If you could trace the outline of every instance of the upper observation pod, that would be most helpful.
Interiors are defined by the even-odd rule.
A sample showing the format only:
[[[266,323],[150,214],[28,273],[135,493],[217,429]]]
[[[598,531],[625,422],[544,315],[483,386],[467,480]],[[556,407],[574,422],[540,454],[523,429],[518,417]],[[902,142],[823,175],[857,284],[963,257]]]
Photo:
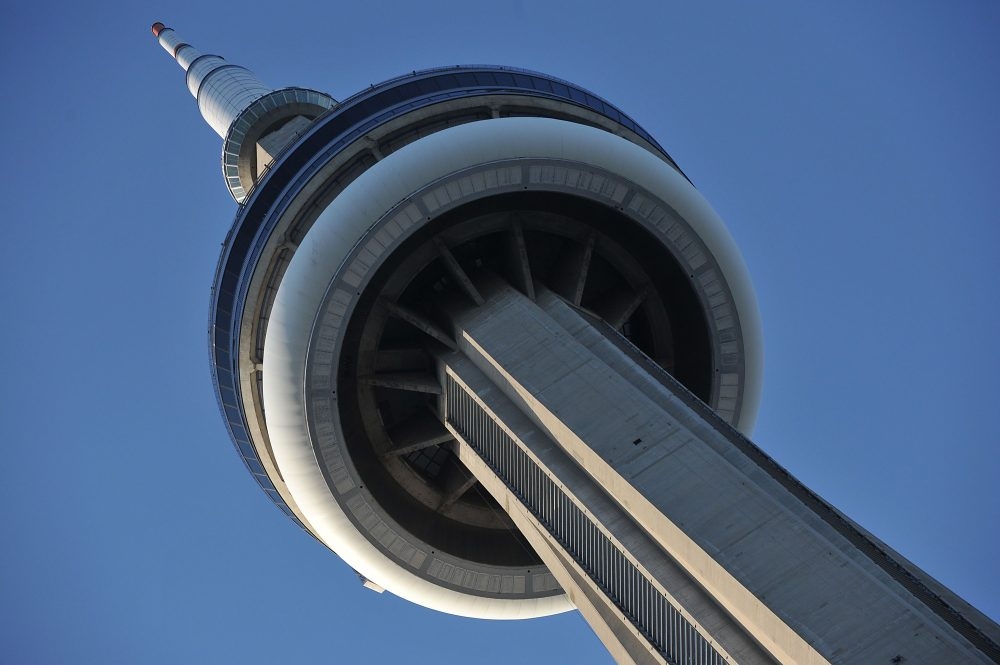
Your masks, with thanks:
[[[299,134],[305,131],[314,119],[336,105],[335,100],[326,94],[305,88],[289,87],[273,90],[262,83],[247,69],[227,62],[220,56],[203,54],[185,41],[172,29],[157,21],[152,26],[152,32],[162,46],[176,61],[186,73],[187,88],[196,99],[203,118],[223,140],[222,167],[228,189],[238,203],[243,203],[247,193],[279,152]]]
[[[250,470],[274,502],[375,586],[441,611],[476,617],[521,618],[563,611],[573,607],[553,575],[490,494],[480,486],[455,454],[455,442],[442,420],[442,357],[464,351],[471,342],[461,326],[463,308],[490,309],[498,293],[513,289],[531,309],[556,298],[623,353],[639,352],[660,372],[666,371],[731,425],[749,433],[758,411],[762,350],[757,306],[745,265],[722,222],[655,139],[614,105],[571,83],[536,72],[497,66],[461,66],[416,72],[375,85],[335,105],[328,96],[314,97],[301,129],[283,134],[284,147],[266,170],[245,165],[273,135],[296,117],[281,107],[271,116],[255,111],[271,93],[247,71],[198,53],[161,24],[153,32],[184,68],[207,121],[227,137],[224,161],[230,190],[242,205],[225,243],[213,290],[210,348],[218,398],[232,438]]]

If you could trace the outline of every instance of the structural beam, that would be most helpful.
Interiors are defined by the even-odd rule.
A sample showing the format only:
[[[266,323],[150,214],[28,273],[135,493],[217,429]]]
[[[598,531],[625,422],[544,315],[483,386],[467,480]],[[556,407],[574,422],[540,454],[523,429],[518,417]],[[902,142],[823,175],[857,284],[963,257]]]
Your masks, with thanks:
[[[641,305],[649,295],[650,289],[648,285],[637,288],[623,286],[606,295],[599,303],[594,306],[594,311],[609,324],[612,328],[617,329],[621,328]]]
[[[442,329],[424,316],[400,304],[383,299],[381,302],[391,315],[410,324],[451,349],[456,349],[455,341]]]
[[[450,441],[452,436],[439,420],[428,410],[419,410],[408,418],[388,428],[387,432],[392,443],[392,447],[383,454],[387,456],[400,456],[426,448]]]
[[[362,381],[368,385],[406,391],[433,394],[441,394],[441,388],[435,376],[428,372],[399,372],[395,373],[374,374],[362,377]]]
[[[529,260],[523,226],[519,219],[515,218],[511,221],[510,236],[510,267],[512,283],[530,299],[534,299],[535,295],[534,283]]]
[[[483,299],[473,283],[447,246],[440,238],[436,237],[434,243],[446,268],[464,293],[478,306],[483,304]]]
[[[569,247],[556,268],[554,273],[550,279],[552,289],[575,305],[580,305],[581,303],[593,255],[596,238],[596,232],[590,231],[583,243],[574,243]]]
[[[461,354],[442,356],[447,419],[452,430],[480,456],[546,529],[608,592],[608,602],[631,617],[639,632],[669,653],[685,644],[657,639],[661,598],[718,654],[731,654],[736,662],[988,663],[992,640],[977,629],[975,610],[939,597],[940,586],[792,480],[755,447],[663,372],[654,372],[628,352],[618,333],[589,324],[571,305],[549,291],[540,291],[535,302],[496,280],[479,286],[487,303],[481,308],[451,311]],[[579,530],[596,533],[600,551],[588,565],[593,539],[574,540]],[[688,582],[666,573],[674,565]]]

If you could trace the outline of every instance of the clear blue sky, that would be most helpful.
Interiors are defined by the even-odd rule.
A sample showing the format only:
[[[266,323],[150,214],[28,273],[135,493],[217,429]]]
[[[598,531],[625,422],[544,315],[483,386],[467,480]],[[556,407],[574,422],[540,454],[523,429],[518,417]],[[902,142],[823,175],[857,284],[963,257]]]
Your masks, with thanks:
[[[520,623],[490,623],[446,616],[362,589],[346,565],[292,525],[263,496],[232,449],[214,403],[207,360],[207,307],[217,252],[236,211],[219,174],[220,139],[202,122],[178,68],[154,42],[148,25],[160,19],[198,47],[248,67],[270,86],[307,85],[341,98],[392,75],[430,66],[483,62],[529,67],[577,82],[618,104],[657,137],[726,220],[749,265],[762,310],[766,351],[763,406],[754,439],[808,486],[994,618],[1000,617],[1000,298],[1000,176],[1000,4],[988,2],[834,3],[818,10],[793,1],[703,7],[677,2],[285,2],[145,3],[16,3],[0,19],[3,148],[2,175],[0,443],[4,470],[0,490],[0,663],[167,663],[544,662],[604,663],[609,657],[576,614]]]

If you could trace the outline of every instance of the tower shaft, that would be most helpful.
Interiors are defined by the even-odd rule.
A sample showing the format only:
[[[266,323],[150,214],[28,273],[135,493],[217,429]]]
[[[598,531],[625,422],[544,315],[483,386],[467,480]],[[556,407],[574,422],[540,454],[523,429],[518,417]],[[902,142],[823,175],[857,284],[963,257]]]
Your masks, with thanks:
[[[403,75],[355,94],[341,104],[312,89],[266,87],[247,70],[199,52],[158,22],[152,32],[183,70],[205,119],[223,139],[222,164],[227,188],[241,206],[223,247],[212,292],[209,339],[215,393],[234,445],[265,494],[290,518],[341,556],[365,584],[440,611],[478,618],[530,618],[578,608],[617,660],[638,663],[1000,663],[1000,627],[828,505],[747,440],[759,406],[762,352],[760,318],[746,266],[721,220],[657,141],[617,107],[576,85],[541,73],[494,66],[448,67]]]
[[[458,352],[440,355],[441,415],[456,439],[459,458],[504,507],[616,659],[621,662],[720,663],[937,662],[985,663],[992,641],[975,627],[991,623],[952,594],[931,592],[936,583],[809,492],[606,325],[543,288],[535,301],[499,281],[479,286],[484,305],[451,308]]]

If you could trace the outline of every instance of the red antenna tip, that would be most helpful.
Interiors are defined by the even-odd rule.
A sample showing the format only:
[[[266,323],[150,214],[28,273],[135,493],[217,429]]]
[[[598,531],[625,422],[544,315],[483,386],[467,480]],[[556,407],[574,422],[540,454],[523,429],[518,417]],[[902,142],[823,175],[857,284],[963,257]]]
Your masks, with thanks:
[[[162,22],[154,22],[151,27],[153,35],[158,38],[160,33],[165,27]]]

